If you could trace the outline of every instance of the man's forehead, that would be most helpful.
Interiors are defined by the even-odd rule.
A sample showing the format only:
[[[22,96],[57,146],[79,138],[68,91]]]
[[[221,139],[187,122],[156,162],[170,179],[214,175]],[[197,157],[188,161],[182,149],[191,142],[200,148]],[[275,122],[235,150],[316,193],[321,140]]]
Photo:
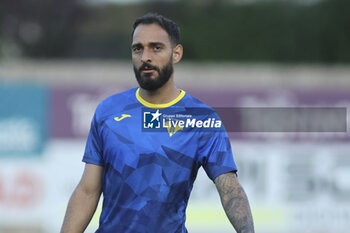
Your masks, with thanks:
[[[170,39],[168,33],[162,27],[157,24],[139,24],[135,29],[133,36],[133,40],[132,44],[139,44],[137,43],[146,44],[154,42],[169,43],[170,43]]]

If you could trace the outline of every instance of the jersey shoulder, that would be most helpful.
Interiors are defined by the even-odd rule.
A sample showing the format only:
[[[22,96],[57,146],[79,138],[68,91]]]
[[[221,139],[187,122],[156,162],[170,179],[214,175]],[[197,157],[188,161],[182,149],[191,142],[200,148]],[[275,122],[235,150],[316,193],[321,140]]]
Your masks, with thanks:
[[[201,101],[195,97],[194,97],[191,95],[187,93],[186,94],[184,100],[184,104],[186,107],[197,108],[205,108],[213,110],[213,108],[205,104]]]
[[[188,94],[186,94],[184,101],[184,107],[189,111],[192,113],[196,113],[193,115],[213,116],[218,117],[215,109],[205,104],[201,101],[195,97],[192,96]]]
[[[186,109],[186,113],[199,120],[205,121],[206,120],[210,119],[213,121],[220,121],[221,123],[221,119],[216,110],[212,107],[205,104],[201,101],[195,97],[192,96],[188,94],[186,94],[186,98],[187,97],[184,101],[185,106],[184,106]],[[219,131],[225,130],[225,129],[222,123]],[[209,130],[205,131],[208,132],[211,130],[207,131]]]

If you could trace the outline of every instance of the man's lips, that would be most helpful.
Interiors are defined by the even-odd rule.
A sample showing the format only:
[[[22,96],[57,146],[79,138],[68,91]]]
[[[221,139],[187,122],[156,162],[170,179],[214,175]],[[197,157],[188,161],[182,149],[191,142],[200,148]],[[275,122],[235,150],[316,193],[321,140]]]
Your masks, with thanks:
[[[151,73],[155,71],[154,69],[145,69],[141,71],[144,73]]]
[[[154,72],[154,71],[158,71],[159,70],[155,67],[151,65],[144,63],[140,68],[140,72],[144,73],[145,74],[150,74]]]

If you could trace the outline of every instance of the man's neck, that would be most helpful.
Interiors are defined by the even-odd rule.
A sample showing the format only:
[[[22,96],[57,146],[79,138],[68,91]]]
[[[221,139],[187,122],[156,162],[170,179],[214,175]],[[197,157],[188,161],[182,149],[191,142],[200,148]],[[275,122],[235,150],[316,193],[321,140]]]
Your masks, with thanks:
[[[146,101],[153,104],[163,104],[168,103],[177,98],[180,93],[180,90],[175,87],[174,83],[172,77],[165,85],[158,89],[151,91],[140,88],[139,95]]]

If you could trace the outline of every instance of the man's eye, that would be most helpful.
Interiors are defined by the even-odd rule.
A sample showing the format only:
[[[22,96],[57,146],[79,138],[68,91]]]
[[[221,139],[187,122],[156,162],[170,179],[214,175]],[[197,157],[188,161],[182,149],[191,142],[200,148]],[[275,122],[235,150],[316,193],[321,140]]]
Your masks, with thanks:
[[[139,47],[135,47],[131,50],[134,52],[138,52],[142,49]]]
[[[161,50],[161,47],[160,46],[156,46],[155,45],[154,50],[157,51]]]

